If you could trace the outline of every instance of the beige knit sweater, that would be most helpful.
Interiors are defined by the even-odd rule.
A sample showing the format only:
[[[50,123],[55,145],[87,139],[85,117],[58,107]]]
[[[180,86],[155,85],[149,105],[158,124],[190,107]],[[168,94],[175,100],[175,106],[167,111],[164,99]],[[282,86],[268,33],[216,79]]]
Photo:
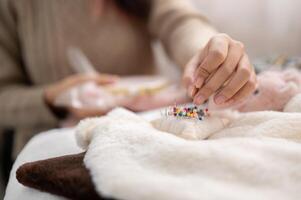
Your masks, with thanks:
[[[15,150],[15,155],[32,136],[40,131],[52,128],[57,126],[58,121],[42,100],[44,87],[74,73],[68,62],[66,51],[71,45],[82,49],[96,67],[99,72],[122,75],[131,74],[143,74],[153,72],[155,66],[151,43],[156,39],[161,41],[171,59],[180,66],[184,66],[189,59],[198,49],[202,47],[215,32],[202,16],[196,12],[187,0],[154,0],[148,23],[126,15],[113,6],[109,4],[98,20],[92,17],[88,0],[0,0],[0,128],[10,127],[16,129]]]

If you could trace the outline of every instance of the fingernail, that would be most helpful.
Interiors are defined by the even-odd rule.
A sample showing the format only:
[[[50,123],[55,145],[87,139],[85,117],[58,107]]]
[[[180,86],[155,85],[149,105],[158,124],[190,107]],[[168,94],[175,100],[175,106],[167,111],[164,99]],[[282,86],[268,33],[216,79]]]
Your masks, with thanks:
[[[201,88],[201,87],[203,83],[203,78],[199,77],[198,77],[195,83],[196,88]]]
[[[226,97],[222,95],[218,95],[215,99],[215,103],[217,104],[221,104],[225,102],[226,101]]]
[[[196,96],[194,100],[194,104],[198,105],[202,104],[205,100],[205,98],[201,95],[197,95],[199,96]]]

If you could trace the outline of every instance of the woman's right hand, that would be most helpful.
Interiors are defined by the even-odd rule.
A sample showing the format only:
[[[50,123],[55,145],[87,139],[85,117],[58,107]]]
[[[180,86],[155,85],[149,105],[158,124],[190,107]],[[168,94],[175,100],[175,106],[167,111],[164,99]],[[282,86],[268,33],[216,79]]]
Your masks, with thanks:
[[[45,89],[44,96],[45,102],[49,105],[54,108],[56,107],[55,102],[55,101],[60,95],[74,87],[83,84],[87,82],[94,82],[97,84],[101,85],[113,83],[118,79],[118,76],[113,75],[101,74],[75,74],[77,75],[72,75],[60,81],[49,86]],[[92,109],[80,108],[76,108],[70,106],[66,108],[69,114],[74,118],[78,119],[82,119],[87,117],[91,117],[104,114],[104,110]]]
[[[210,96],[214,96],[214,102],[218,105],[231,105],[241,101],[254,92],[257,82],[256,74],[253,66],[250,61],[242,43],[233,39],[229,36],[225,34],[217,34],[210,39],[206,46],[202,49],[190,60],[185,69],[183,79],[189,94],[193,99],[194,103],[198,105],[203,104]]]

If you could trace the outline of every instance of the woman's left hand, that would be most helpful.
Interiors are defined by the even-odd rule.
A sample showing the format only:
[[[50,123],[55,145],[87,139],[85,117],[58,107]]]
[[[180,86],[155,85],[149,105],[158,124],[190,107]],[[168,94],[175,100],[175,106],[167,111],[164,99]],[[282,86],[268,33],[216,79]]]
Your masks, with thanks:
[[[255,89],[257,83],[255,71],[245,51],[244,46],[241,42],[234,40],[225,34],[218,34],[211,38],[211,39],[205,47],[192,58],[186,66],[184,73],[183,79],[185,86],[187,89],[190,97],[192,97],[195,104],[199,105],[205,102],[210,96],[214,94],[214,100],[216,104],[222,104],[227,103],[232,104],[242,99],[252,93]]]

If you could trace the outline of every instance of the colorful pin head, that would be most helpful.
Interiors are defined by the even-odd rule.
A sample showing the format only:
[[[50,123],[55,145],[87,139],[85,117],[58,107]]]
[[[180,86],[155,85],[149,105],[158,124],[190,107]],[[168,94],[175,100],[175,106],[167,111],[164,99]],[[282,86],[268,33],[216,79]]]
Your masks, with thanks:
[[[205,117],[209,116],[209,112],[207,108],[204,110],[196,106],[186,107],[180,107],[175,104],[173,107],[169,108],[170,109],[166,112],[164,113],[167,113],[167,116],[172,116],[180,118],[191,119],[203,120]]]

